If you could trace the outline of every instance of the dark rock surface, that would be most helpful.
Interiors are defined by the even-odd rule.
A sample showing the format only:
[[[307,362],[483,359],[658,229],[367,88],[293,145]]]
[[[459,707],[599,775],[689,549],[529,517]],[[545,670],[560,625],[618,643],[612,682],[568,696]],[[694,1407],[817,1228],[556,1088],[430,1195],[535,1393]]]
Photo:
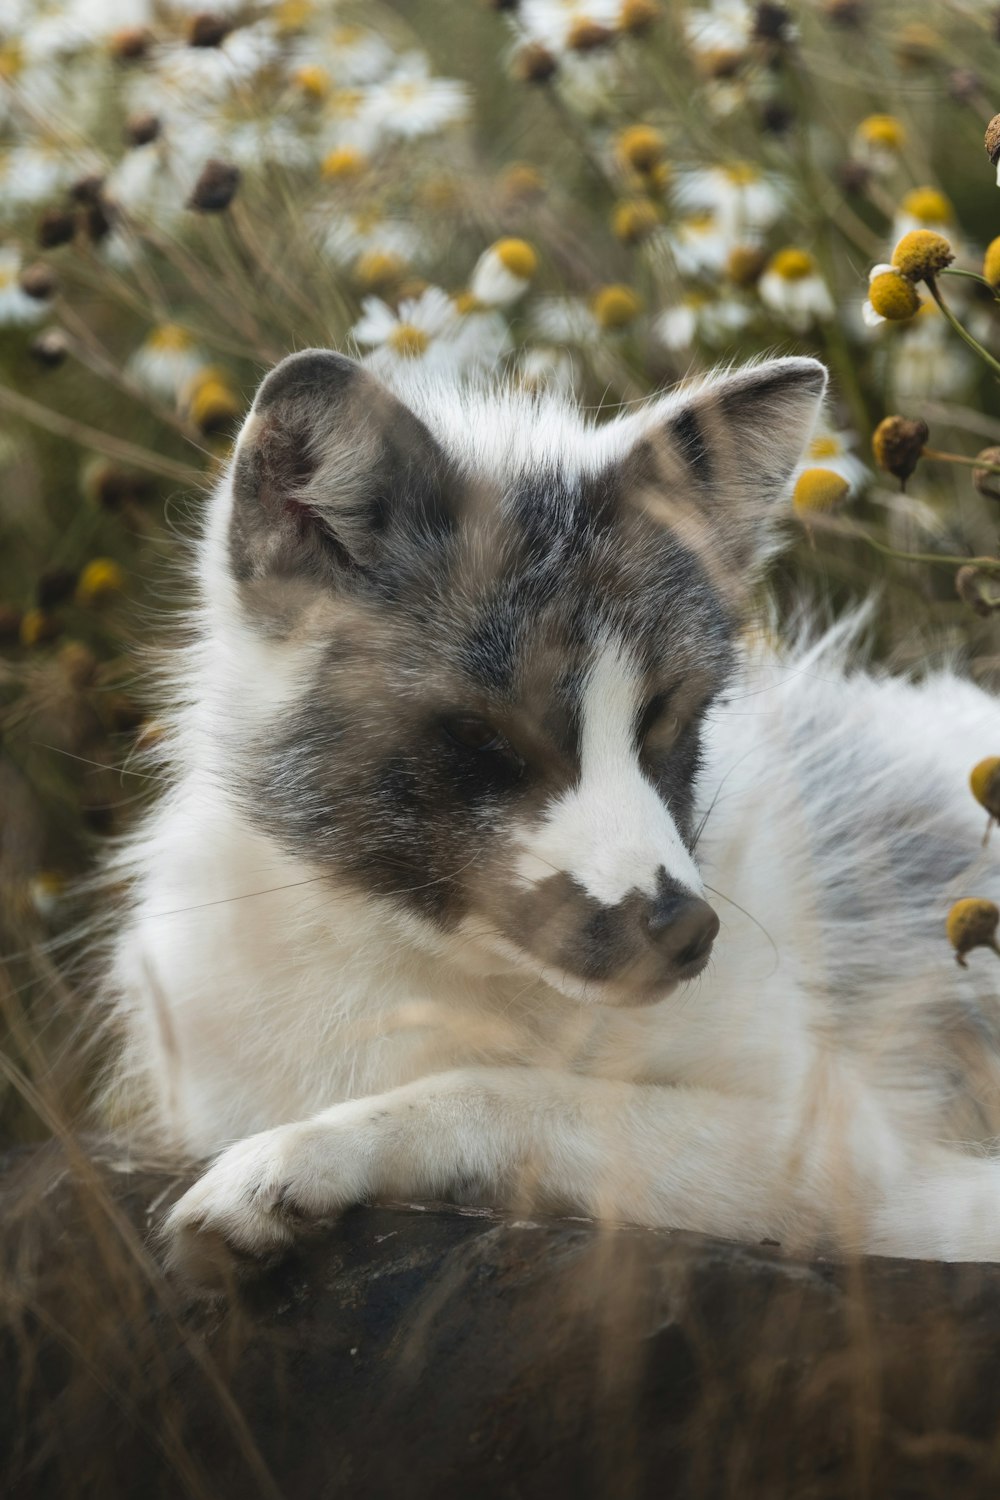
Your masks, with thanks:
[[[947,1267],[876,1260],[853,1266],[786,1259],[778,1247],[741,1247],[691,1236],[557,1220],[526,1220],[440,1206],[357,1209],[286,1264],[222,1304],[195,1304],[159,1275],[149,1230],[182,1184],[160,1173],[127,1171],[111,1157],[53,1145],[0,1160],[2,1312],[0,1319],[0,1490],[19,1497],[179,1497],[314,1500],[588,1497],[796,1497],[996,1497],[1000,1490],[1000,1267]]]

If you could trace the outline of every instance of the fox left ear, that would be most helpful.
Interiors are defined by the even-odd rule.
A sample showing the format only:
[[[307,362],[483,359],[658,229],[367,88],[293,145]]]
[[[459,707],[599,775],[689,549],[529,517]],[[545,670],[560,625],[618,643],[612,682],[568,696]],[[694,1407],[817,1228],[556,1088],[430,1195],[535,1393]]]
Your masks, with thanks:
[[[731,574],[734,589],[739,592],[747,575],[753,575],[775,548],[776,525],[795,470],[808,444],[825,392],[828,372],[817,360],[793,357],[772,360],[723,376],[711,377],[693,390],[674,393],[631,420],[640,431],[619,476],[632,500],[679,534],[704,559],[712,572]]]

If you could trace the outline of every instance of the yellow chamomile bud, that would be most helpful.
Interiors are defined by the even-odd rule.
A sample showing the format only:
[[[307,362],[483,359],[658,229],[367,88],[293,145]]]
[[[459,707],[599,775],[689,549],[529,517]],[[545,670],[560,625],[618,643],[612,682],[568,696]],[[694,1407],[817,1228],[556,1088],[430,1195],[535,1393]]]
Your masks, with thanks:
[[[594,296],[592,306],[595,319],[602,329],[613,330],[624,328],[636,318],[641,310],[641,301],[635,292],[628,286],[621,284],[610,284],[601,288]]]
[[[869,301],[874,312],[881,318],[892,321],[904,321],[912,317],[919,309],[920,301],[912,283],[896,271],[886,270],[874,275],[869,284]]]
[[[615,207],[612,218],[612,227],[616,237],[626,244],[635,244],[647,238],[658,226],[661,220],[660,209],[651,198],[635,198],[620,202]]]
[[[900,121],[896,117],[889,114],[872,114],[861,121],[857,128],[857,137],[867,145],[894,151],[899,151],[906,142],[906,132]]]
[[[1000,756],[992,756],[984,759],[976,764],[970,774],[969,781],[971,791],[976,800],[989,813],[989,822],[987,826],[987,834],[992,823],[1000,818]]]
[[[353,146],[343,146],[330,151],[323,160],[321,170],[323,177],[332,181],[339,181],[355,179],[363,173],[367,163],[364,154]]]
[[[617,137],[615,144],[616,153],[622,165],[640,173],[648,173],[662,161],[665,150],[665,140],[660,131],[649,125],[640,124],[623,129]]]
[[[903,214],[925,225],[937,224],[943,226],[951,224],[954,217],[952,206],[947,196],[935,188],[925,186],[910,191],[903,198],[900,207]]]
[[[239,414],[241,405],[237,397],[221,374],[214,369],[208,368],[195,377],[187,392],[188,413],[193,424],[204,434],[211,435],[227,429]]]
[[[921,419],[910,420],[898,415],[892,415],[882,420],[876,428],[872,438],[873,455],[878,466],[904,483],[914,471],[926,444],[929,434],[927,424]]]
[[[78,603],[85,606],[102,604],[121,591],[125,585],[125,576],[121,567],[112,559],[98,558],[93,560],[83,568],[77,584],[75,597]]]
[[[995,289],[1000,289],[1000,235],[991,241],[984,254],[983,269],[982,273],[986,281]]]
[[[918,229],[905,234],[896,245],[892,255],[892,265],[901,275],[911,281],[918,281],[932,278],[954,261],[954,255],[948,240],[936,232],[925,229]]]
[[[27,647],[33,647],[52,639],[59,631],[58,621],[40,608],[35,607],[26,611],[21,618],[18,632],[20,643]]]
[[[799,517],[805,519],[814,515],[828,513],[839,507],[848,496],[850,487],[848,481],[834,471],[814,466],[803,471],[796,481],[793,494],[793,508]]]
[[[967,898],[958,901],[951,907],[946,920],[946,934],[955,952],[957,962],[962,968],[967,967],[965,955],[977,947],[987,947],[1000,956],[996,941],[996,932],[1000,919],[1000,911],[993,902],[980,898]]]
[[[525,239],[507,238],[496,242],[492,248],[500,264],[514,276],[522,280],[529,280],[536,274],[538,262],[537,253]]]
[[[788,247],[776,253],[770,261],[769,268],[786,281],[799,281],[815,273],[815,261],[808,252],[794,247]]]
[[[320,101],[328,94],[330,87],[330,78],[325,69],[317,65],[303,65],[293,75],[293,83],[308,100],[315,102]]]
[[[619,16],[619,28],[626,33],[640,33],[652,25],[660,16],[660,7],[656,0],[623,0]]]

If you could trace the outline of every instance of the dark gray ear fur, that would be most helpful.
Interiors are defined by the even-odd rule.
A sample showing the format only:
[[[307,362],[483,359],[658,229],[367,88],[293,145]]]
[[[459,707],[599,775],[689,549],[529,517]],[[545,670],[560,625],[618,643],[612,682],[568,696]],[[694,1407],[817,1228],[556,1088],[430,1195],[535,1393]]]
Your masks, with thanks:
[[[644,416],[645,431],[625,462],[625,482],[638,504],[684,535],[686,541],[736,580],[756,570],[776,546],[776,525],[795,470],[808,444],[826,390],[827,372],[817,360],[796,357],[776,359],[708,379],[690,392],[676,392]]]
[[[444,461],[438,446],[422,422],[366,369],[334,351],[314,349],[288,356],[264,378],[238,441],[232,473],[232,514],[229,537],[230,565],[238,582],[277,578],[324,581],[360,580],[379,563],[393,529],[419,530],[442,525]]]

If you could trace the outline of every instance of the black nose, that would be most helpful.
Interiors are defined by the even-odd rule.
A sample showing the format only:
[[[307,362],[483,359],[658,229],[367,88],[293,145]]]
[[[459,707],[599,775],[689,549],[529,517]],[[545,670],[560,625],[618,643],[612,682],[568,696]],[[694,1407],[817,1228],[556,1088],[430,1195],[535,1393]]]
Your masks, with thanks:
[[[680,970],[707,960],[720,926],[718,915],[704,900],[690,895],[671,892],[660,897],[655,902],[647,919],[649,934],[661,955]]]

